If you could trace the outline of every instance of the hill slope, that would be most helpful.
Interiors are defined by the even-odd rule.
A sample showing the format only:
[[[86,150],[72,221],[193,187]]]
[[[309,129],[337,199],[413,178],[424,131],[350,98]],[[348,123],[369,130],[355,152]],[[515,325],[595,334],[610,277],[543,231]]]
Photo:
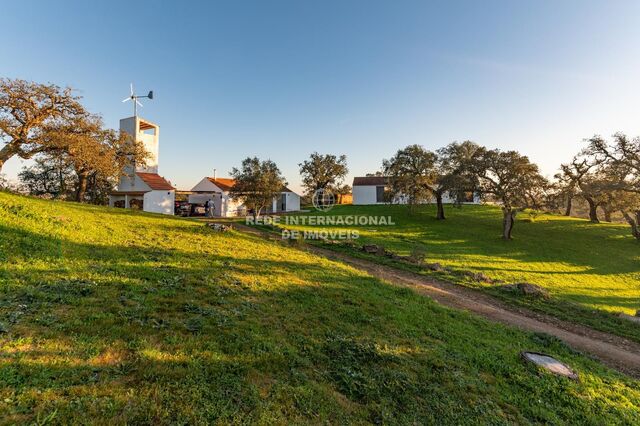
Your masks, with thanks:
[[[628,225],[603,223],[596,225],[582,219],[546,214],[538,215],[532,223],[526,213],[519,214],[514,230],[514,241],[505,242],[500,237],[502,216],[499,207],[466,205],[461,208],[447,207],[447,221],[435,220],[435,205],[418,206],[410,215],[405,206],[336,206],[328,215],[356,215],[391,216],[396,225],[351,228],[360,230],[361,243],[378,244],[399,254],[406,255],[416,248],[420,249],[429,262],[438,262],[455,270],[481,272],[495,279],[511,282],[531,282],[545,287],[556,297],[592,308],[634,314],[640,307],[640,245],[631,235]],[[312,227],[289,226],[294,229],[308,229]]]
[[[191,221],[113,209],[29,199],[0,193],[0,417],[6,423],[50,420],[54,423],[108,423],[288,422],[515,423],[640,423],[640,384],[607,369],[549,337],[526,334],[444,308],[408,290],[392,287],[346,266],[292,249],[232,232],[219,234]],[[519,353],[523,349],[548,352],[571,364],[581,376],[579,383],[542,374],[520,362]]]

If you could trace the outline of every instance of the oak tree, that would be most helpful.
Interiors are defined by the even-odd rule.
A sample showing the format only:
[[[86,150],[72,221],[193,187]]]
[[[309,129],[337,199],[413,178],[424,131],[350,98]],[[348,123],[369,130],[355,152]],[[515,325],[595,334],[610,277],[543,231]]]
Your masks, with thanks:
[[[539,208],[546,184],[546,180],[541,176],[537,165],[533,163],[526,157],[514,151],[489,150],[485,148],[479,148],[474,156],[473,167],[479,179],[479,188],[483,196],[487,197],[500,204],[503,212],[503,231],[502,235],[505,240],[511,239],[517,213],[527,208]]]
[[[415,205],[429,200],[433,194],[433,189],[436,183],[437,173],[436,166],[437,158],[436,154],[427,150],[422,146],[415,144],[398,150],[392,158],[383,161],[383,174],[388,177],[388,188],[390,201],[397,200],[404,200],[408,205],[410,210]]]
[[[258,218],[263,210],[272,204],[274,198],[280,195],[287,183],[276,164],[270,160],[261,161],[256,157],[244,159],[239,168],[233,168],[231,174],[235,182],[234,186],[230,189],[230,194],[233,199],[241,201],[247,209],[252,210],[254,218]]]
[[[302,184],[308,196],[312,196],[318,190],[327,190],[338,192],[348,172],[347,159],[345,155],[338,156],[330,154],[320,154],[316,152],[311,154],[309,159],[299,164],[302,180]]]
[[[75,96],[70,88],[64,88],[51,84],[41,84],[18,79],[1,78],[0,86],[0,171],[6,161],[15,156],[25,159],[29,159],[50,149],[47,140],[43,138],[43,131],[44,127],[67,121],[72,118],[86,113],[83,107],[79,102],[79,97]]]

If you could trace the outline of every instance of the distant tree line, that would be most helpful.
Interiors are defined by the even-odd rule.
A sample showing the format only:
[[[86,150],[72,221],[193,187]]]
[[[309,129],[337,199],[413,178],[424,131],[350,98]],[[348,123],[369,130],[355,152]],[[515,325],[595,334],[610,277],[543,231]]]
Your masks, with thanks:
[[[518,152],[489,149],[469,141],[452,143],[432,152],[419,145],[411,145],[397,151],[393,157],[383,160],[381,170],[376,174],[387,178],[387,194],[389,202],[403,200],[411,211],[417,204],[432,200],[436,202],[436,219],[445,220],[444,196],[459,204],[470,192],[500,206],[503,214],[502,237],[511,239],[517,213],[527,209],[559,211],[571,216],[575,199],[582,199],[588,206],[590,222],[600,223],[599,211],[603,212],[605,221],[610,221],[613,214],[620,214],[629,225],[633,236],[640,241],[640,138],[630,138],[622,133],[616,133],[609,142],[597,134],[586,141],[586,146],[549,181],[541,175],[537,165]],[[107,197],[129,162],[144,163],[148,155],[141,144],[126,134],[105,128],[100,116],[88,112],[69,88],[5,78],[0,80],[0,172],[5,162],[14,157],[34,160],[18,174],[22,188],[29,194],[101,204],[106,203]],[[248,157],[231,174],[237,181],[231,196],[243,201],[257,216],[266,209],[287,183],[274,161]],[[306,197],[311,197],[317,190],[329,190],[339,197],[350,192],[351,188],[344,181],[348,173],[347,156],[315,153],[298,165]],[[0,174],[0,189],[10,186]]]

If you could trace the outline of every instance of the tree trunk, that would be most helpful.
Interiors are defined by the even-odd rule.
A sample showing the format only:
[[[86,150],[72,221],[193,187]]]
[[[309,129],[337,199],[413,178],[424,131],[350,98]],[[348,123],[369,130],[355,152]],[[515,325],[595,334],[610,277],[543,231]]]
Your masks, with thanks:
[[[8,144],[1,149],[0,150],[0,173],[2,170],[2,168],[5,162],[15,155],[15,153],[11,146]]]
[[[609,208],[605,207],[603,207],[604,217],[606,222],[611,222],[612,220],[612,216],[611,218],[612,213]]]
[[[589,197],[584,197],[587,202],[589,206],[589,218],[592,223],[600,223],[597,212],[597,205],[593,199]]]
[[[625,211],[621,211],[625,219],[631,227],[631,231],[633,236],[638,240],[640,240],[640,210],[635,211],[635,218],[629,214]]]
[[[566,209],[564,215],[565,216],[571,216],[572,210],[572,206],[573,196],[569,195],[567,196]]]
[[[436,219],[439,220],[446,220],[445,216],[442,198],[442,194],[438,192],[436,192],[435,197],[436,195],[437,211],[437,215]]]
[[[503,239],[507,240],[511,240],[512,231],[515,221],[516,214],[517,212],[511,208],[507,209],[508,208],[503,208]]]
[[[79,202],[84,202],[84,200],[87,188],[88,179],[88,175],[85,173],[82,173],[78,174],[78,184],[76,192],[76,201]]]
[[[263,207],[255,207],[254,210],[254,224],[256,220],[257,221],[260,216],[260,215],[262,208]]]

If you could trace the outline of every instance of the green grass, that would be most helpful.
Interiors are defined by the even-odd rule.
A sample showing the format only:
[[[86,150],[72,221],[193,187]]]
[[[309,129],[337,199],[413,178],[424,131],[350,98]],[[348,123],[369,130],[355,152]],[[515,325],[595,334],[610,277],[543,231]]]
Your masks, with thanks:
[[[410,290],[388,285],[349,267],[284,246],[234,232],[216,233],[197,222],[115,209],[37,200],[0,193],[0,423],[106,424],[307,423],[497,424],[506,423],[630,424],[640,422],[640,383],[610,370],[547,336],[524,333],[440,306]],[[581,376],[576,382],[537,371],[519,360],[520,350],[546,351],[570,364]]]
[[[465,205],[461,208],[448,207],[446,221],[435,220],[435,205],[418,206],[411,215],[405,206],[388,206],[337,206],[326,215],[390,215],[395,222],[395,226],[343,227],[358,230],[360,234],[359,244],[378,244],[400,255],[409,255],[415,249],[424,252],[427,262],[438,262],[454,271],[454,275],[443,278],[482,288],[495,295],[532,308],[584,323],[640,341],[640,326],[601,312],[634,314],[640,307],[640,245],[630,234],[628,227],[622,224],[592,224],[585,220],[549,214],[538,215],[531,223],[528,213],[520,214],[514,230],[514,239],[508,242],[501,239],[501,211],[498,207]],[[529,282],[545,287],[552,294],[552,301],[518,300],[493,286],[471,283],[463,278],[463,271],[481,272],[493,279],[508,282]],[[417,270],[414,266],[369,255],[370,259],[408,269]],[[307,230],[319,227],[301,226],[286,226],[291,229]],[[340,227],[323,227],[328,230]]]

